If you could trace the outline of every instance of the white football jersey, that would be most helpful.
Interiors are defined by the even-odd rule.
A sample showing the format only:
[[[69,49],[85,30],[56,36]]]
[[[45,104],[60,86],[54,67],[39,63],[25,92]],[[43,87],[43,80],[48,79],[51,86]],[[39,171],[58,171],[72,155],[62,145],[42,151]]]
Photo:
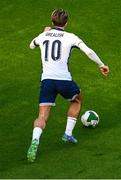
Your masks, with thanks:
[[[74,34],[72,33],[66,32],[61,29],[52,29],[48,31],[41,33],[39,36],[32,40],[30,47],[32,49],[36,47],[37,46],[39,46],[41,50],[41,55],[43,70],[41,80],[47,79],[64,80],[72,80],[71,74],[70,73],[68,69],[68,62],[72,47],[78,47],[88,55],[91,51],[92,52],[90,48],[87,47],[81,39]],[[100,66],[104,64],[101,61],[97,63],[100,65]]]

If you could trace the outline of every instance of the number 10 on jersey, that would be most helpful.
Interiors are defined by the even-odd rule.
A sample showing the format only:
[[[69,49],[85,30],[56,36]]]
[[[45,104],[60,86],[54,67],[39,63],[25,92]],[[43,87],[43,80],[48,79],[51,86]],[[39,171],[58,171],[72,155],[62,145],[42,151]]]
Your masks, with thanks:
[[[53,41],[51,45],[49,40],[45,40],[43,43],[43,44],[45,47],[45,61],[48,61],[49,58],[48,54],[50,50],[51,54],[51,58],[55,61],[59,60],[61,56],[61,41],[57,40]]]

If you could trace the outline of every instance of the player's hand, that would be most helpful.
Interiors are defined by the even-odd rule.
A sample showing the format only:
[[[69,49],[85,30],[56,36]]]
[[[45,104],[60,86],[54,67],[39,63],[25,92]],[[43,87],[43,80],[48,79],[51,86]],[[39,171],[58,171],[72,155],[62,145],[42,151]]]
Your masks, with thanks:
[[[106,76],[109,74],[109,67],[105,65],[102,67],[100,67],[100,70],[103,75]]]
[[[43,31],[45,32],[51,30],[51,27],[45,27]]]

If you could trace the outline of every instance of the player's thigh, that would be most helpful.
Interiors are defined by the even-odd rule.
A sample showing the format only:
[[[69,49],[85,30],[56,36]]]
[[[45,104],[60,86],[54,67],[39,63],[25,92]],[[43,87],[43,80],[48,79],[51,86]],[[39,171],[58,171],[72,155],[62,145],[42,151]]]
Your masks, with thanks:
[[[77,84],[73,81],[63,81],[59,86],[59,92],[63,97],[69,101],[73,101],[78,95],[78,98],[80,98],[80,89]]]
[[[41,84],[40,92],[39,101],[39,105],[41,106],[43,106],[48,105],[46,106],[50,105],[54,106],[55,105],[55,101],[57,94],[57,93],[54,81],[49,79],[46,79],[42,81]]]

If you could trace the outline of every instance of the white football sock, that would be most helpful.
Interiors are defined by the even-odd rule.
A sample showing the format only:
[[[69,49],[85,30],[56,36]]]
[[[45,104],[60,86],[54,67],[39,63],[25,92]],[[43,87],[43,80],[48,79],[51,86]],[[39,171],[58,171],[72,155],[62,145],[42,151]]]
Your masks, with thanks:
[[[77,119],[73,117],[68,117],[67,119],[67,123],[65,133],[66,134],[69,136],[73,135],[72,134],[72,132],[75,126],[76,122]]]
[[[32,140],[36,139],[37,141],[38,139],[38,143],[40,138],[40,137],[43,131],[40,127],[35,127],[33,130],[33,135]]]

